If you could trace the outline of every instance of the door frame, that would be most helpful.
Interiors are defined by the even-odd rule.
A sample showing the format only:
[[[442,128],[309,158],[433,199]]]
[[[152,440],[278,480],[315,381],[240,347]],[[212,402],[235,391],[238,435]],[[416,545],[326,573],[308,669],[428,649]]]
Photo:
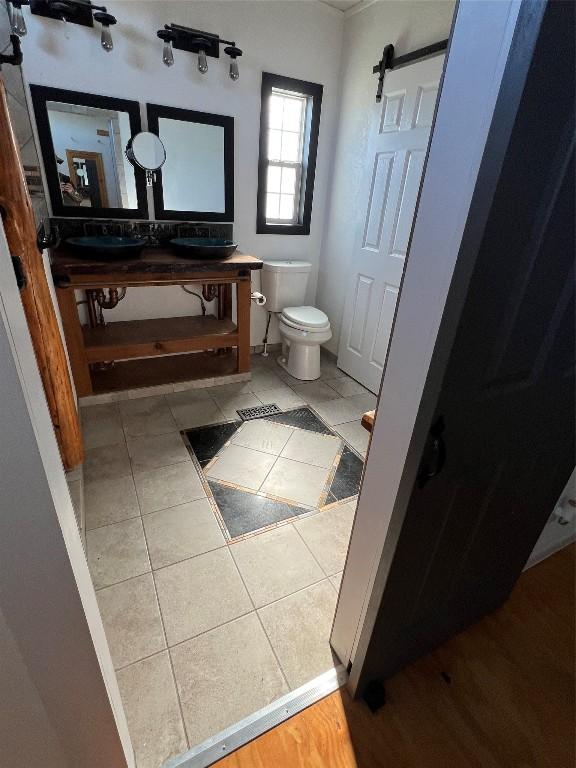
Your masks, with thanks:
[[[343,663],[352,662],[349,686],[354,693],[379,602],[428,429],[429,422],[472,265],[457,259],[506,62],[522,4],[535,16],[539,5],[532,0],[506,0],[488,4],[478,0],[460,0],[454,27],[421,194],[382,384],[380,399],[333,629],[332,642]],[[108,766],[135,766],[118,687],[37,368],[14,278],[10,273],[7,246],[0,227],[0,348],[9,364],[0,368],[5,406],[10,406],[10,421],[19,425],[19,451],[0,450],[2,464],[19,495],[12,503],[18,509],[20,538],[15,537],[14,521],[0,515],[3,580],[0,602],[63,746],[96,749],[90,752],[94,767],[102,764],[100,750],[106,746],[116,752]],[[100,694],[71,701],[75,688],[69,685],[70,675],[84,672]],[[30,546],[38,537],[35,522],[40,518],[50,535],[34,547],[35,559],[30,558]],[[499,163],[495,156],[487,181],[498,176]],[[472,236],[480,237],[484,222],[479,215]],[[487,213],[491,198],[489,193],[479,202]],[[89,729],[77,728],[79,718],[96,726]],[[74,719],[64,717],[74,702],[77,708]],[[429,330],[426,336],[416,330],[424,326]],[[451,305],[445,304],[451,286]],[[73,645],[61,641],[74,636]],[[527,45],[526,66],[531,58]],[[43,643],[36,642],[48,630]]]
[[[93,160],[96,166],[97,174],[97,179],[102,207],[109,207],[108,198],[108,194],[106,186],[106,179],[102,153],[84,150],[78,150],[66,149],[66,153],[70,177],[75,187],[78,188],[78,177],[74,161],[75,156],[88,160]]]
[[[0,78],[0,205],[2,209],[3,230],[13,257],[18,258],[23,274],[20,283],[20,298],[27,320],[38,363],[53,424],[64,464],[69,469],[83,461],[83,445],[74,393],[65,349],[50,291],[50,286],[42,256],[39,250],[37,235],[31,200],[26,185],[20,157],[8,110],[7,93],[3,82]]]
[[[416,475],[476,254],[474,248],[468,249],[466,260],[459,251],[464,235],[479,242],[486,219],[523,83],[520,70],[503,119],[491,133],[493,116],[517,25],[520,21],[527,36],[516,48],[517,69],[526,71],[531,60],[531,34],[538,29],[543,7],[533,0],[502,0],[498,3],[485,3],[480,0],[460,0],[454,20],[412,234],[379,396],[379,400],[331,636],[332,647],[350,673],[348,688],[356,695],[368,645]],[[489,134],[493,140],[491,162],[480,169]],[[467,222],[474,194],[475,216],[472,224]],[[481,194],[475,193],[478,180],[483,182]]]
[[[0,615],[19,652],[20,669],[12,674],[17,680],[7,693],[7,704],[18,701],[28,716],[22,717],[12,738],[15,748],[25,741],[29,750],[30,765],[57,768],[81,764],[87,768],[97,768],[104,764],[113,768],[136,768],[121,698],[60,455],[3,228],[0,219],[0,421],[4,427],[0,444],[0,473],[2,477],[3,503],[0,519],[0,561],[3,567],[0,588]],[[50,762],[40,735],[28,732],[34,711],[40,712],[48,734],[66,758]]]

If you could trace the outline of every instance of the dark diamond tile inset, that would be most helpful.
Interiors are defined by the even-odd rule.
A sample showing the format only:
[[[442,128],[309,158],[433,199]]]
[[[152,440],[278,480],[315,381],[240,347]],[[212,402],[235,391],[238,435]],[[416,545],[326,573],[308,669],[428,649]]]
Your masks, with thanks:
[[[195,428],[185,431],[189,444],[199,462],[201,467],[204,467],[219,451],[238,429],[241,425],[241,421],[234,421]]]
[[[363,461],[345,445],[342,454],[332,482],[326,503],[332,503],[355,495],[359,493],[360,484],[363,467]]]
[[[230,487],[215,480],[210,480],[204,475],[231,539],[255,532],[275,524],[309,512],[309,509],[264,497],[239,488]],[[216,456],[242,425],[243,421],[234,421],[200,427],[184,431],[189,448],[203,468]],[[358,494],[364,462],[344,444],[340,460],[323,506],[329,505]],[[262,417],[262,421],[270,421],[317,433],[339,437],[307,406],[280,413]]]
[[[267,420],[276,422],[323,434],[332,435],[337,434],[331,430],[307,407],[302,407],[271,416],[265,417]]]
[[[235,538],[258,530],[267,526],[309,511],[305,509],[225,486],[215,481],[210,480],[209,485],[220,512],[231,538]]]

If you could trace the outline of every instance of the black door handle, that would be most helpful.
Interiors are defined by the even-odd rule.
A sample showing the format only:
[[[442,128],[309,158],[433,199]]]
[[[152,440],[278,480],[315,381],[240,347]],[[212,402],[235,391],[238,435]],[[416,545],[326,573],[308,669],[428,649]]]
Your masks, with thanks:
[[[445,424],[443,416],[439,416],[429,432],[429,441],[423,457],[417,477],[417,483],[419,488],[423,488],[429,480],[438,475],[442,470],[445,464],[447,455],[445,442],[442,435],[445,429]]]

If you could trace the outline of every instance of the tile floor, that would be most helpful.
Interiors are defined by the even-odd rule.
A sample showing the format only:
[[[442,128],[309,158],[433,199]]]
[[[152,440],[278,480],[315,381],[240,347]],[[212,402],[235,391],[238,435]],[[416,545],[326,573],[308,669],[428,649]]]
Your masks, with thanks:
[[[166,761],[334,666],[328,640],[355,509],[355,499],[337,502],[334,475],[328,496],[323,492],[337,456],[343,488],[359,454],[364,457],[369,437],[358,421],[364,411],[375,407],[375,398],[338,370],[331,360],[324,360],[321,381],[307,384],[291,379],[271,358],[253,357],[252,381],[199,390],[193,389],[84,407],[81,412],[87,448],[85,471],[85,502],[88,558],[135,749],[138,768],[158,768]],[[264,429],[261,420],[232,425],[220,422],[237,418],[236,409],[272,402],[291,412],[271,417]],[[234,530],[217,518],[211,500],[220,498],[249,512],[249,530]],[[193,459],[179,432],[219,423],[219,429],[196,441]],[[305,415],[310,406],[321,418]]]

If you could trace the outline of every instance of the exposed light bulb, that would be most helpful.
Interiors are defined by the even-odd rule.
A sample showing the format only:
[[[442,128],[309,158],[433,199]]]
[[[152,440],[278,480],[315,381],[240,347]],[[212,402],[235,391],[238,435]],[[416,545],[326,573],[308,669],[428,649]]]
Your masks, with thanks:
[[[240,75],[239,73],[238,60],[239,57],[242,56],[242,50],[238,48],[235,44],[231,44],[223,50],[230,58],[229,72],[229,76],[234,82],[238,80]]]
[[[163,48],[163,55],[162,59],[164,64],[168,67],[173,66],[174,62],[174,57],[173,53],[172,40],[165,40]]]
[[[229,72],[229,76],[233,81],[237,81],[240,77],[238,65],[238,62],[236,58],[232,58],[230,62]]]
[[[110,27],[103,24],[101,34],[101,45],[104,50],[108,52],[113,51],[113,42]]]
[[[204,75],[208,70],[208,66],[206,54],[204,49],[200,49],[198,52],[198,70]]]
[[[11,17],[11,28],[12,32],[20,37],[27,35],[27,29],[21,5],[12,4]]]

